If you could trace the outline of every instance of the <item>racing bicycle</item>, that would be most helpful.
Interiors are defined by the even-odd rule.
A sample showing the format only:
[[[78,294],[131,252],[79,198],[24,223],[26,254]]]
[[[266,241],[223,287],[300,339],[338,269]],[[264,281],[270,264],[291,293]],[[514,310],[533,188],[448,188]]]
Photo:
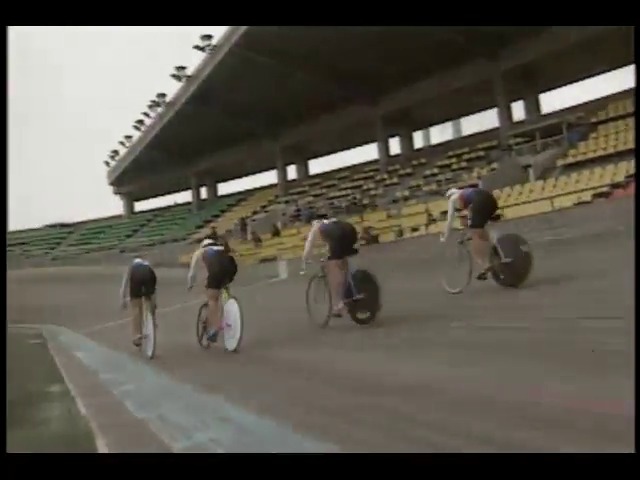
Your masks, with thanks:
[[[223,331],[221,332],[225,350],[229,352],[238,352],[241,344],[243,333],[243,320],[242,311],[237,297],[231,295],[228,287],[224,287],[221,291],[219,300],[221,307]],[[209,304],[207,300],[199,307],[196,324],[196,332],[198,344],[204,349],[210,348],[210,342],[206,339],[207,329],[206,322]]]
[[[368,325],[374,322],[381,308],[380,299],[380,289],[378,281],[372,273],[364,269],[352,270],[349,266],[347,274],[347,284],[345,288],[344,301],[349,315],[353,322],[359,325]],[[329,325],[332,315],[333,303],[326,272],[326,259],[321,259],[319,271],[311,276],[307,285],[306,294],[306,305],[309,319],[321,328],[325,328]],[[326,305],[322,304],[324,299]]]

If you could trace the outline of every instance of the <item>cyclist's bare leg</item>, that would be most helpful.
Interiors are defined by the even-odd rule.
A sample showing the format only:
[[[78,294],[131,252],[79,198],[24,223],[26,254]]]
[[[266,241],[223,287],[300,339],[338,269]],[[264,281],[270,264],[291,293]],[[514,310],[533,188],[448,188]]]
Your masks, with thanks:
[[[157,329],[157,325],[156,312],[157,308],[156,297],[154,293],[153,295],[149,296],[148,300],[150,306],[154,321],[154,325]]]
[[[130,307],[132,318],[132,330],[134,342],[136,342],[142,335],[142,298],[130,298]]]
[[[470,247],[472,255],[474,259],[482,271],[486,271],[489,267],[490,264],[489,257],[491,245],[488,234],[484,228],[479,229],[469,229],[471,237],[471,243]]]
[[[206,289],[207,300],[208,302],[207,323],[207,331],[211,333],[214,329],[221,330],[221,319],[219,303],[220,294],[220,290],[212,289]]]
[[[332,297],[335,301],[333,308],[334,313],[341,313],[344,307],[344,300],[343,296],[346,285],[347,265],[347,259],[342,259],[338,260],[327,260],[327,272],[329,284],[331,291]]]

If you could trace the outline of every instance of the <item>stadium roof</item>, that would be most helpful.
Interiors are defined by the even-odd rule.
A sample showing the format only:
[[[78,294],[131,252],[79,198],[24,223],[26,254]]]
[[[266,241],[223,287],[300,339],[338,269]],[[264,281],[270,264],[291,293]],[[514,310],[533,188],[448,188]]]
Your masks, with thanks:
[[[539,92],[633,62],[633,43],[624,27],[259,27],[231,27],[220,41],[218,50],[204,61],[163,112],[109,172],[109,182],[118,191],[130,191],[134,197],[143,198],[189,188],[188,171],[205,170],[219,182],[274,167],[276,141],[297,147],[308,159],[373,141],[376,118],[382,114],[390,125],[408,124],[416,129],[487,108],[495,104],[491,80],[498,61],[504,71],[509,99],[521,98],[533,76]]]

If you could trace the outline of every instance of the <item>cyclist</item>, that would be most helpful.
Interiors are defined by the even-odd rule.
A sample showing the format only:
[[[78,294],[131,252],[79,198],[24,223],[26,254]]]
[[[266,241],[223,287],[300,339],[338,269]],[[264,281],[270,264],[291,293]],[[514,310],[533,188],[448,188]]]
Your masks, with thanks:
[[[327,260],[327,274],[332,296],[338,302],[333,306],[332,315],[339,317],[344,311],[344,293],[347,281],[348,267],[348,257],[356,255],[358,250],[355,246],[358,240],[358,234],[356,229],[351,223],[333,218],[329,219],[317,219],[312,221],[311,227],[306,241],[302,258],[302,272],[304,272],[310,254],[315,241],[319,239],[328,246],[329,254]]]
[[[486,280],[490,269],[490,262],[489,258],[491,245],[485,226],[498,209],[498,203],[492,192],[476,187],[459,189],[453,187],[447,191],[448,206],[447,221],[444,232],[441,236],[441,242],[446,241],[451,229],[455,210],[468,210],[467,220],[462,220],[463,226],[468,227],[471,237],[471,252],[474,259],[481,269],[476,278],[480,280]]]
[[[222,327],[222,319],[221,310],[219,305],[220,291],[232,283],[237,273],[237,264],[229,249],[228,244],[223,241],[216,242],[209,237],[202,241],[198,250],[193,254],[187,279],[189,291],[193,286],[195,278],[196,266],[200,263],[204,264],[207,271],[206,292],[208,302],[207,317],[207,340],[212,343],[216,342],[218,334]]]
[[[142,339],[142,316],[143,298],[145,298],[150,302],[155,322],[156,301],[155,295],[157,282],[157,278],[154,270],[151,266],[148,261],[143,259],[136,255],[132,262],[127,268],[124,275],[120,291],[121,307],[126,310],[127,304],[126,294],[128,289],[129,302],[132,312],[132,321],[133,343],[136,347],[140,346]]]

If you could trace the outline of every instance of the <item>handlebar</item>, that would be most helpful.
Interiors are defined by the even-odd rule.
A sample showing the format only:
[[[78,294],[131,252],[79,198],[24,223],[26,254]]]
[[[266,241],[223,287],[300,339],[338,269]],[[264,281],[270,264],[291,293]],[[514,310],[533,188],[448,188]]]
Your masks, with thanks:
[[[327,260],[327,257],[322,256],[324,257],[320,258],[317,262],[320,266],[320,268],[324,268],[324,266]],[[307,270],[305,265],[312,263],[317,263],[312,261],[308,260],[305,264],[300,272],[299,271],[300,275],[305,275]]]

